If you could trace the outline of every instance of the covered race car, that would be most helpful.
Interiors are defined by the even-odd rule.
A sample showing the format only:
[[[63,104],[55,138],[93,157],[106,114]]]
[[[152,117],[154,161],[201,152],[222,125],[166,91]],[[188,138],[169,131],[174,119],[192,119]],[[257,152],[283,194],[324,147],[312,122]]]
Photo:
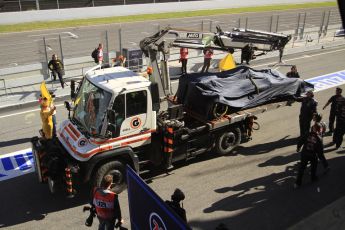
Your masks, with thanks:
[[[205,119],[209,120],[220,117],[224,115],[266,104],[276,102],[293,100],[296,97],[309,90],[313,90],[313,85],[301,79],[289,78],[275,70],[270,69],[256,70],[245,66],[241,66],[231,70],[217,73],[194,73],[181,76],[177,93],[178,102],[183,104],[192,111],[196,112]]]

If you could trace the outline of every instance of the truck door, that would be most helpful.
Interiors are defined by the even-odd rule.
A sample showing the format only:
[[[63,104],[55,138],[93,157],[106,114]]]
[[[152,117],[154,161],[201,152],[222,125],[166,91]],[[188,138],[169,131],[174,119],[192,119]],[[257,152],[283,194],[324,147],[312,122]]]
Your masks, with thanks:
[[[149,121],[148,123],[148,94],[147,90],[140,90],[138,91],[129,92],[125,94],[125,118],[121,125],[120,132],[120,136],[125,136],[139,134],[144,133],[152,128]]]

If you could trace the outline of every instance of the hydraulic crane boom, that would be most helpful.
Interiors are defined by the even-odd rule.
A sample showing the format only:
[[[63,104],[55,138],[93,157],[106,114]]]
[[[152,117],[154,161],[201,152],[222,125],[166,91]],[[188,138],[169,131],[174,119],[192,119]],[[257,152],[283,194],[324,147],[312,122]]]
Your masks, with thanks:
[[[150,60],[150,64],[153,69],[152,78],[151,80],[158,83],[159,92],[161,101],[161,106],[160,111],[166,111],[168,105],[165,97],[170,94],[170,80],[167,62],[169,57],[170,48],[175,47],[183,47],[193,49],[201,49],[210,48],[216,50],[221,50],[233,53],[234,49],[242,49],[250,44],[251,49],[267,52],[268,51],[280,50],[280,59],[281,59],[285,45],[289,42],[292,36],[281,34],[261,31],[235,28],[230,32],[223,32],[219,26],[217,26],[217,32],[209,32],[197,31],[173,28],[168,27],[151,36],[147,37],[140,41],[140,47],[143,52]],[[163,54],[159,64],[158,57],[158,53]]]

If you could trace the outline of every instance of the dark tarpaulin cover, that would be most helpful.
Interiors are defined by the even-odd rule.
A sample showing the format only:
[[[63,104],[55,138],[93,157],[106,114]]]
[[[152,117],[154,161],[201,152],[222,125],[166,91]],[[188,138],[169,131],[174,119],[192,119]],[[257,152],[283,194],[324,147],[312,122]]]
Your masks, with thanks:
[[[177,93],[178,102],[183,104],[188,108],[208,119],[215,103],[220,103],[228,105],[231,112],[242,110],[273,102],[286,101],[307,91],[313,89],[313,85],[297,78],[289,78],[277,71],[269,69],[257,70],[244,66],[241,66],[231,70],[217,73],[194,73],[181,76],[179,80],[179,85]]]

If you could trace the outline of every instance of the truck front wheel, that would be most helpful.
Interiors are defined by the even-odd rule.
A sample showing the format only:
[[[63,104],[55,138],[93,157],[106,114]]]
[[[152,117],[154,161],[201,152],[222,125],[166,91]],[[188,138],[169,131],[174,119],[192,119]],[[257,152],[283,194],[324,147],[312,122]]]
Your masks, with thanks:
[[[126,187],[126,172],[125,167],[123,163],[119,161],[111,161],[99,167],[95,175],[94,180],[94,185],[98,187],[101,186],[102,181],[104,176],[108,174],[112,175],[113,177],[113,182],[114,184],[111,189],[114,192],[118,194],[122,192]]]
[[[215,149],[218,154],[224,155],[230,153],[234,148],[240,144],[241,140],[241,132],[240,128],[234,128],[221,134],[217,137],[215,145]]]

